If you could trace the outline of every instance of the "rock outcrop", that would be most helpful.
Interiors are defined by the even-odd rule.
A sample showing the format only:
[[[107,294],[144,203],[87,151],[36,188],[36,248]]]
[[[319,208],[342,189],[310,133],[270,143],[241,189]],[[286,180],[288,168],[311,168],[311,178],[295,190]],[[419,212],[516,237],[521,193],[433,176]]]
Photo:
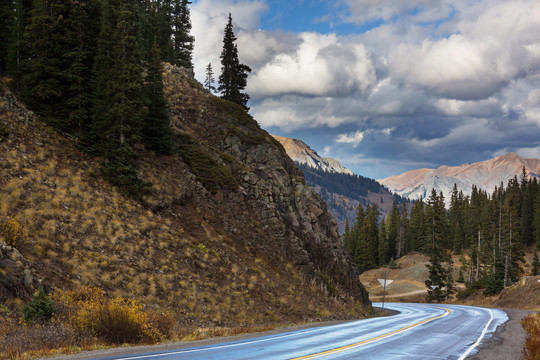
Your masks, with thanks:
[[[30,261],[22,256],[16,249],[0,241],[0,303],[5,303],[7,299],[18,298],[28,300],[32,294],[38,290],[43,285],[41,280],[33,271]]]
[[[165,70],[165,85],[175,128],[199,142],[206,149],[219,157],[218,161],[225,163],[229,159],[238,159],[227,164],[237,184],[236,188],[220,188],[222,198],[219,205],[218,216],[223,227],[231,237],[262,252],[284,254],[300,268],[308,279],[314,279],[332,290],[351,295],[364,304],[370,304],[367,293],[358,278],[358,272],[349,255],[344,248],[336,222],[315,190],[306,185],[302,173],[287,155],[283,147],[237,106],[221,100],[211,95],[177,68],[168,65]],[[215,200],[204,187],[192,187],[191,196],[206,197],[206,202],[199,199],[198,204]],[[172,196],[171,203],[179,200]],[[182,98],[177,96],[181,88]],[[195,108],[185,104],[193,104]]]

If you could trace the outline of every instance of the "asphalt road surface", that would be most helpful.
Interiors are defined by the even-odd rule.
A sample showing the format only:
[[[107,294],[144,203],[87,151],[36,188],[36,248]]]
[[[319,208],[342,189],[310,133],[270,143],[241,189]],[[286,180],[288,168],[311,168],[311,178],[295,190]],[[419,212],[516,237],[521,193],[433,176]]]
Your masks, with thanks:
[[[387,303],[384,308],[400,311],[399,315],[349,322],[337,325],[302,330],[240,341],[163,352],[140,354],[121,357],[102,357],[101,360],[156,360],[189,359],[254,359],[258,360],[271,359],[368,359],[372,360],[407,359],[464,359],[477,351],[477,346],[494,332],[497,327],[509,319],[503,310],[454,305]],[[381,306],[375,302],[374,306]]]

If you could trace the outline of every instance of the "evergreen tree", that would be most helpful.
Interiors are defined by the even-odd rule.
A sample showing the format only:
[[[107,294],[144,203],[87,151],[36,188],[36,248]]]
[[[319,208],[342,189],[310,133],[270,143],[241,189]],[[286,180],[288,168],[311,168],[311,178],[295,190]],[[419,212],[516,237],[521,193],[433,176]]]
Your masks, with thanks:
[[[121,0],[110,0],[105,3],[103,11],[101,31],[98,41],[97,57],[95,63],[96,84],[95,89],[94,116],[94,129],[95,146],[99,153],[109,154],[110,151],[124,145],[131,146],[138,141],[143,122],[144,113],[142,66],[142,57],[137,43],[138,35],[134,6]]]
[[[66,48],[64,55],[66,66],[64,74],[67,85],[64,93],[66,112],[67,110],[66,131],[81,138],[90,130],[92,118],[91,110],[93,99],[93,63],[96,53],[97,39],[99,32],[99,3],[94,0],[88,0],[84,2],[73,0],[68,1],[68,12],[66,20]]]
[[[402,209],[400,222],[397,234],[396,243],[396,258],[399,259],[408,252],[409,244],[409,222],[406,204],[403,204]]]
[[[157,45],[162,60],[174,64],[174,44],[172,38],[173,29],[172,8],[171,0],[142,0],[143,2],[139,4],[139,20],[141,32],[141,36],[140,43],[145,52],[147,61],[151,61],[153,45]]]
[[[137,18],[135,14],[135,4],[118,0],[109,0],[104,3],[101,26],[95,63],[95,76],[96,80],[93,112],[94,116],[92,130],[89,139],[93,146],[93,152],[105,155],[104,171],[105,177],[112,183],[119,186],[121,190],[135,197],[140,195],[149,185],[138,178],[132,164],[136,156],[131,146],[139,141],[145,113],[143,97],[142,58],[138,41],[140,35],[138,31]]]
[[[30,11],[32,8],[32,0],[15,0],[10,4],[13,12],[10,21],[8,18],[9,24],[9,28],[5,30],[9,32],[9,42],[7,43],[6,66],[6,71],[11,81],[10,86],[17,92],[21,90],[22,86],[22,74],[23,76],[22,63],[28,56],[28,47],[25,41],[25,30],[27,26]]]
[[[96,0],[89,0],[83,3],[75,0],[35,0],[25,31],[24,40],[30,55],[24,58],[21,67],[24,72],[21,96],[29,107],[41,115],[48,123],[64,132],[79,135],[88,128],[90,119],[89,109],[91,105],[91,68],[94,55],[98,9]]]
[[[229,14],[229,19],[224,31],[223,48],[220,56],[222,65],[221,74],[219,77],[219,85],[218,89],[222,98],[240,105],[248,112],[247,102],[250,98],[248,94],[241,92],[247,84],[248,73],[252,71],[250,67],[239,62],[237,45],[235,43],[237,39],[234,33],[231,14]]]
[[[207,90],[211,92],[215,92],[217,90],[216,89],[213,84],[215,83],[214,75],[211,62],[210,64],[209,62],[206,68],[206,75],[204,85]]]
[[[63,130],[67,127],[65,123],[66,115],[63,93],[66,86],[63,75],[63,71],[66,65],[63,61],[63,54],[65,38],[62,36],[65,31],[63,16],[66,10],[64,1],[59,0],[35,0],[24,33],[24,42],[28,48],[29,56],[25,56],[21,61],[22,77],[21,97],[26,104],[51,124]]]
[[[157,154],[172,154],[174,151],[174,137],[170,122],[170,118],[167,109],[168,105],[164,94],[163,83],[161,58],[160,58],[158,45],[156,43],[152,50],[152,57],[148,65],[145,88],[146,98],[148,102],[148,110],[144,120],[143,139]]]
[[[416,251],[423,252],[426,248],[425,242],[424,219],[424,204],[422,198],[414,203],[411,210],[410,221],[410,251]]]
[[[13,10],[14,2],[12,1],[2,1],[0,4],[0,76],[6,75],[7,65],[7,57],[9,42],[11,38],[11,34],[10,30],[12,25],[14,22],[14,8]]]
[[[397,246],[397,241],[400,225],[401,220],[401,216],[395,200],[394,200],[393,204],[387,224],[386,223],[387,227],[386,231],[388,247],[386,254],[384,254],[384,263],[386,264],[392,258],[396,258]]]
[[[344,245],[346,250],[352,255],[353,253],[352,238],[349,223],[348,216],[346,219],[344,231],[343,236]]]
[[[29,303],[24,306],[23,311],[23,317],[26,322],[35,322],[44,323],[50,321],[54,315],[56,311],[54,304],[46,294],[43,288],[39,288],[39,289],[32,297]]]
[[[532,264],[532,275],[535,276],[539,275],[540,271],[540,262],[536,251],[535,251]]]
[[[194,47],[194,37],[190,34],[192,27],[190,17],[190,11],[188,6],[192,2],[188,0],[173,0],[172,9],[172,18],[174,45],[174,63],[187,69],[193,71],[192,55]]]
[[[534,233],[536,244],[536,249],[540,249],[540,191],[537,190],[537,193],[535,197],[534,217]]]

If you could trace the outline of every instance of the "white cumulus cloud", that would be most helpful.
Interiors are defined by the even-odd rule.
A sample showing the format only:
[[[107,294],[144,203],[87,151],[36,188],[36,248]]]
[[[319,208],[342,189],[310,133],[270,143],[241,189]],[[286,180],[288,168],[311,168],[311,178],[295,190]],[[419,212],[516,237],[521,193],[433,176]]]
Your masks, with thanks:
[[[356,147],[361,143],[364,138],[365,132],[359,130],[353,133],[341,134],[337,137],[336,142],[341,143],[348,144],[352,144],[354,148],[355,147]]]
[[[364,93],[376,80],[375,70],[368,51],[362,44],[342,44],[335,34],[325,35],[313,33],[300,33],[298,47],[291,52],[282,52],[277,54],[266,64],[251,76],[247,90],[255,96],[271,96],[279,94],[290,93],[314,96],[326,96],[348,94],[357,92]]]

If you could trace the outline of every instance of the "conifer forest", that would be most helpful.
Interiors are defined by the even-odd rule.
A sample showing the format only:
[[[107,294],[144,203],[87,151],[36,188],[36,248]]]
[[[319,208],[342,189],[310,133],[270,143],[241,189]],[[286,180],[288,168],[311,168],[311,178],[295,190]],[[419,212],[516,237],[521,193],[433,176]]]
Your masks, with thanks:
[[[451,261],[451,254],[460,255],[469,254],[465,267],[460,270],[458,281],[465,282],[469,290],[483,288],[486,295],[497,293],[518,280],[523,273],[524,249],[540,245],[540,187],[536,178],[529,178],[524,170],[519,179],[516,175],[505,187],[501,184],[491,195],[473,186],[471,196],[466,196],[454,186],[451,198],[446,202],[443,195],[433,191],[428,199],[417,199],[410,210],[405,205],[401,209],[395,204],[386,217],[379,221],[380,211],[376,205],[359,206],[356,219],[347,224],[344,235],[345,246],[352,255],[360,271],[363,271],[387,264],[392,264],[395,260],[412,251],[423,253],[430,257],[430,281],[437,281],[437,289],[446,288],[449,293],[453,291],[452,286],[454,280],[449,272]]]

